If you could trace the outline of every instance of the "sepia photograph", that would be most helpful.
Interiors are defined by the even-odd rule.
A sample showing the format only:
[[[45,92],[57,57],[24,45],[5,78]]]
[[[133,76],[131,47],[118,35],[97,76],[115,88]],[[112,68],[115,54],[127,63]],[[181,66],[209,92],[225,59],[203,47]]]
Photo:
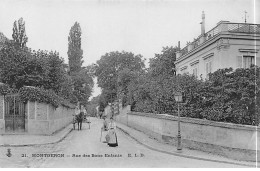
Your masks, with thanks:
[[[259,168],[260,162],[260,0],[255,0],[0,0],[0,168],[178,168]]]

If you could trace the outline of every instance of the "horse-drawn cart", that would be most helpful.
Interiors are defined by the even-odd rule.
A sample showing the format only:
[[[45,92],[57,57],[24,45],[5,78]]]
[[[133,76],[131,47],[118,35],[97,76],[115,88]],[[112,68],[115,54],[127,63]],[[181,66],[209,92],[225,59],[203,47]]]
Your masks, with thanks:
[[[89,117],[86,115],[84,115],[84,117],[83,122],[88,124],[89,125],[89,129],[90,129],[90,125],[91,121],[90,123],[90,117]]]
[[[81,115],[83,116],[75,115],[74,114],[73,120],[72,124],[73,122],[73,128],[75,131],[75,124],[77,124],[78,122],[78,130],[80,125],[79,123],[81,123],[79,122],[83,123],[87,123],[89,125],[89,129],[90,129],[90,125],[91,121],[90,123],[90,118],[87,117],[87,115]]]

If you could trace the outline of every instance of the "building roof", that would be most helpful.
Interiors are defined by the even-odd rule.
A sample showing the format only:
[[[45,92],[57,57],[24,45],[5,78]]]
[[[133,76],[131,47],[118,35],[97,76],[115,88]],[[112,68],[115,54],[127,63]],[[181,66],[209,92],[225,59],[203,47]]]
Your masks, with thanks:
[[[194,50],[200,47],[207,42],[211,40],[219,35],[223,33],[236,34],[248,34],[259,35],[260,33],[260,24],[242,23],[234,23],[227,21],[220,21],[216,26],[209,31],[204,34],[205,35],[200,35],[196,38],[190,43],[179,51],[179,59],[177,56],[177,60],[176,62],[184,56],[185,56]],[[188,47],[190,44],[192,48],[188,48]]]

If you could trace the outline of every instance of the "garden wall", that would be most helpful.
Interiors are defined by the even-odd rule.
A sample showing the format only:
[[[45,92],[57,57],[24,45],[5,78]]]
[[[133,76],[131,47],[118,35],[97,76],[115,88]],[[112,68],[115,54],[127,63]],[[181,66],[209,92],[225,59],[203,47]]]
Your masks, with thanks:
[[[28,112],[28,133],[33,134],[44,134],[49,135],[65,127],[72,122],[73,118],[72,114],[74,114],[74,109],[71,109],[63,106],[59,106],[59,107],[55,109],[52,105],[43,103],[33,102],[28,102],[26,106],[26,108]]]
[[[259,127],[253,126],[225,123],[211,121],[191,118],[187,118],[181,117],[181,127],[182,145],[192,149],[196,149],[204,151],[211,152],[235,159],[239,160],[254,161],[256,160],[256,148],[259,157],[260,153],[260,143],[257,144],[257,141],[260,142],[260,134]],[[127,122],[123,121],[119,119],[118,121],[124,124],[127,123],[128,126],[141,131],[161,141],[170,143],[175,144],[177,139],[177,130],[178,118],[174,116],[163,114],[165,115],[160,115],[147,113],[131,112],[127,112]]]
[[[115,118],[116,120],[117,121],[126,125],[127,125],[127,119],[128,121],[127,117],[128,117],[127,113],[130,112],[131,108],[131,106],[129,105],[123,108],[121,106],[119,109],[119,113],[121,114],[117,115],[116,116]]]
[[[4,97],[0,95],[0,133],[5,129],[4,114]]]
[[[52,105],[44,103],[32,102],[28,101],[25,107],[25,129],[24,133],[32,134],[49,135],[65,127],[71,123],[73,119],[72,113],[73,114],[74,113],[74,109],[68,108],[60,105],[59,107],[55,109]],[[0,96],[0,133],[4,134],[5,132],[4,107],[4,100],[3,96]]]

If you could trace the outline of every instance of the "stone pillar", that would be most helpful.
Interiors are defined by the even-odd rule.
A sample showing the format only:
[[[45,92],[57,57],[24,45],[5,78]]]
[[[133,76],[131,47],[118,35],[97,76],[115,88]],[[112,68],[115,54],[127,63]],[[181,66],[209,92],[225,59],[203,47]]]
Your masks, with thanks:
[[[0,94],[0,133],[4,133],[5,131],[5,127],[4,112],[4,96],[1,96]]]
[[[228,23],[224,22],[222,24],[221,22],[220,29],[221,27],[221,32],[228,32]]]
[[[181,58],[181,53],[182,52],[178,51],[174,54],[176,54],[176,58],[177,60],[180,56]]]
[[[194,46],[191,42],[189,45],[188,43],[188,52],[192,50],[193,48],[194,50]]]
[[[1,96],[0,94],[0,119],[4,119],[4,96]]]

